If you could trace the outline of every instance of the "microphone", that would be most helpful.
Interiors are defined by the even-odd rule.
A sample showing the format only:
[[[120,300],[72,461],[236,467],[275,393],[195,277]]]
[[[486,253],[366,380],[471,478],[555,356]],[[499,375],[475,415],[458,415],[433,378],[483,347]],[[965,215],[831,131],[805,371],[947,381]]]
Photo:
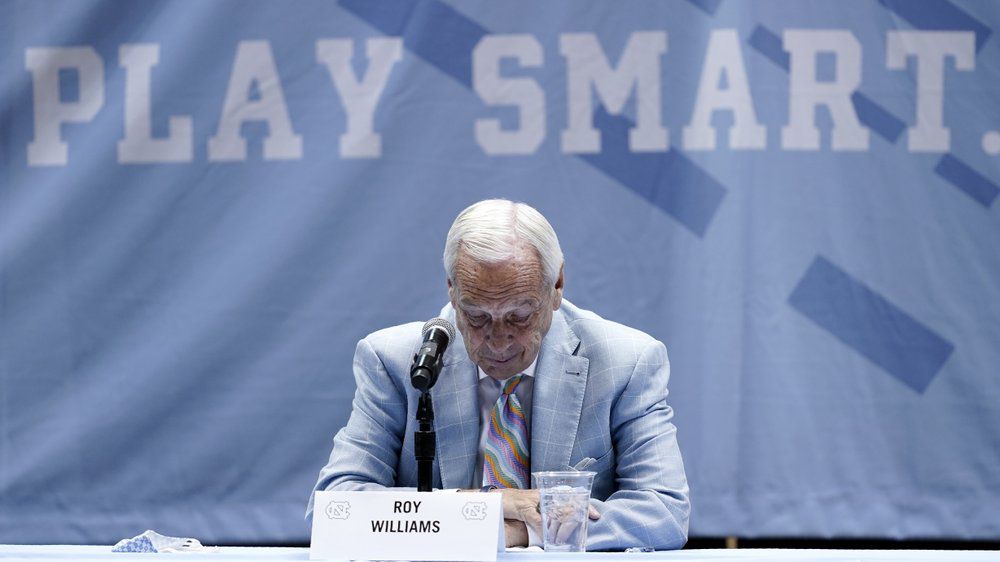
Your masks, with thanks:
[[[414,356],[413,363],[410,371],[411,383],[413,387],[422,392],[427,392],[435,384],[442,365],[444,353],[450,341],[455,335],[455,329],[447,320],[440,318],[434,318],[425,323],[422,329],[423,342],[420,348]]]

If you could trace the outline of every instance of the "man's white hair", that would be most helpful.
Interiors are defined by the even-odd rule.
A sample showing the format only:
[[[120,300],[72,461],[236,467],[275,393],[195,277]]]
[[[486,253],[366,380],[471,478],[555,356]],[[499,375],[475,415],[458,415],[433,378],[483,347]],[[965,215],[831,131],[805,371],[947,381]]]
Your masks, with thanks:
[[[448,279],[454,281],[454,270],[460,248],[477,263],[499,263],[516,257],[525,243],[536,250],[541,262],[543,275],[548,285],[553,286],[558,278],[563,262],[563,254],[557,237],[549,222],[535,209],[527,204],[500,199],[492,199],[478,202],[468,207],[457,216],[448,233],[443,258]]]

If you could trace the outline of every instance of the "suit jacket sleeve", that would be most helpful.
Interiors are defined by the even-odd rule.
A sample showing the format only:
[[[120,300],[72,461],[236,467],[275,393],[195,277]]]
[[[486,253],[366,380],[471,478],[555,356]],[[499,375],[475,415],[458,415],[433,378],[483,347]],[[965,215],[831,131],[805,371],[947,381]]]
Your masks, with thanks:
[[[353,370],[357,388],[352,406],[352,411],[347,425],[336,434],[328,464],[322,469],[314,491],[331,490],[376,490],[394,486],[402,442],[406,426],[407,396],[399,382],[392,377],[368,340],[363,338],[357,345],[353,363]],[[307,510],[307,517],[312,510],[313,501],[311,497]]]
[[[591,500],[602,516],[588,525],[588,550],[606,550],[648,546],[658,549],[679,549],[686,543],[690,508],[687,482],[676,438],[676,429],[671,421],[673,412],[666,402],[669,367],[665,346],[654,339],[644,347],[628,382],[611,410],[610,429],[617,457],[615,475],[618,489],[604,501]]]

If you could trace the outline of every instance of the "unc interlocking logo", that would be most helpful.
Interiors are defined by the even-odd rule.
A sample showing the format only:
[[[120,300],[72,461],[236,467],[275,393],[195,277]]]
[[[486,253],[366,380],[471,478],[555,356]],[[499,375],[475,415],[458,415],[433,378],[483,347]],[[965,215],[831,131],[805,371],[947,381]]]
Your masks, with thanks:
[[[470,501],[465,504],[462,509],[462,515],[467,520],[484,520],[487,515],[487,506],[485,502],[474,502]]]
[[[339,519],[344,520],[350,518],[350,503],[346,501],[331,501],[327,506],[325,511],[327,516],[331,519]]]

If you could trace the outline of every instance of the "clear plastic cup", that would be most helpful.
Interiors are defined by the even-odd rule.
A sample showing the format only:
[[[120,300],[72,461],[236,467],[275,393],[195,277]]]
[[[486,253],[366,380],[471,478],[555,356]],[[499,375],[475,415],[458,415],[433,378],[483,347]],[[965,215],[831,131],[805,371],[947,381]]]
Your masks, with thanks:
[[[586,545],[589,502],[595,472],[583,471],[551,471],[532,473],[534,486],[540,493],[540,510],[542,523],[544,550],[548,552],[584,552]]]

